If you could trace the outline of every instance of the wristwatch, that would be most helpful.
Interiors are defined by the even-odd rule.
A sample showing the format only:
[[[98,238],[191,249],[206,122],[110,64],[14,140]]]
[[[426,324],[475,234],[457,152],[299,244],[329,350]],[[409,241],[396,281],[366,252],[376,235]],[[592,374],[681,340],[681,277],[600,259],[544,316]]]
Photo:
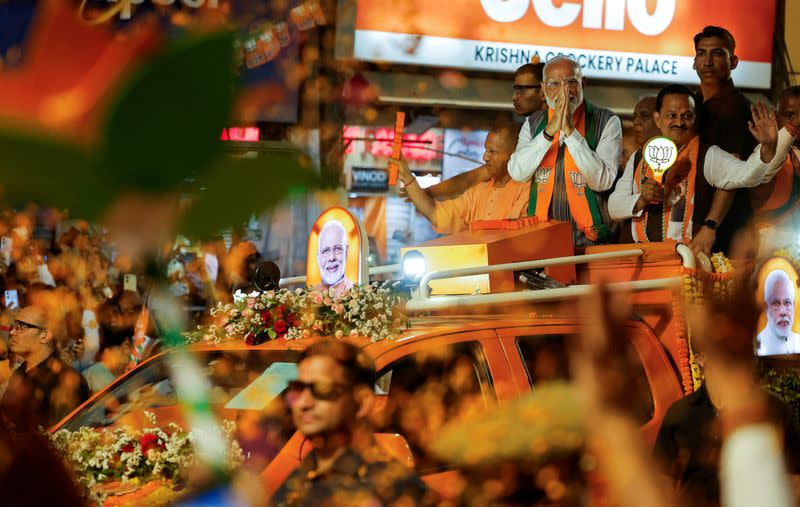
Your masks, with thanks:
[[[705,227],[715,231],[717,230],[719,224],[716,221],[708,219],[703,223],[703,227]]]

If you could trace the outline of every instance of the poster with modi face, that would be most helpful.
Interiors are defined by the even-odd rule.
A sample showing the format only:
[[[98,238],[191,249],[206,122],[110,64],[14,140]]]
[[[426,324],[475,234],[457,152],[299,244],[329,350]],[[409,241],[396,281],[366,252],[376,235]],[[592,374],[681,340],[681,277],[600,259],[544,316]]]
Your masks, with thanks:
[[[315,222],[308,239],[307,275],[307,283],[309,287],[328,290],[333,289],[335,297],[356,285],[368,283],[368,240],[363,226],[351,212],[341,207],[333,207],[324,211]]]

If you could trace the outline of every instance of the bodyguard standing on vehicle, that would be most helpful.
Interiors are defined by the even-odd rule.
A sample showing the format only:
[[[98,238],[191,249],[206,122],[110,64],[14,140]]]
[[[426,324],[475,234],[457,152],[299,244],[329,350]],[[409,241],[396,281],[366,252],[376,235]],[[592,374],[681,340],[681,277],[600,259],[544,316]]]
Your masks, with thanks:
[[[435,496],[413,470],[391,459],[381,450],[377,448],[365,420],[373,405],[375,372],[371,359],[356,346],[339,340],[325,340],[312,345],[303,352],[298,363],[298,379],[290,382],[286,392],[286,400],[291,410],[295,425],[309,440],[314,448],[270,500],[273,506],[317,506],[384,505],[390,506],[435,505]]]

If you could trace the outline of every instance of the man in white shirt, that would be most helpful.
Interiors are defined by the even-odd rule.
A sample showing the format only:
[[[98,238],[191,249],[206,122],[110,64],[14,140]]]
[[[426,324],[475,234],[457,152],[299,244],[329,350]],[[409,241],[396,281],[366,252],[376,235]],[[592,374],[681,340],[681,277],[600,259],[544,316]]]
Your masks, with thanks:
[[[795,308],[795,285],[784,270],[774,270],[767,275],[764,285],[764,295],[767,317],[767,324],[757,337],[757,355],[762,356],[800,353],[800,335],[792,331]]]
[[[574,245],[581,247],[601,242],[609,236],[610,230],[605,201],[596,192],[608,191],[615,181],[622,154],[622,130],[619,118],[606,109],[596,107],[583,99],[584,80],[578,63],[566,57],[558,56],[545,63],[542,86],[548,107],[548,111],[536,111],[527,119],[520,132],[516,150],[508,165],[509,174],[516,181],[531,181],[528,215],[572,222]]]
[[[778,131],[774,114],[763,105],[754,108],[750,131],[760,143],[747,160],[743,161],[715,146],[704,148],[695,132],[695,104],[689,89],[681,85],[670,85],[659,91],[654,119],[663,136],[673,140],[680,151],[677,160],[665,176],[664,185],[658,184],[639,151],[630,159],[609,200],[609,213],[612,219],[620,221],[631,219],[630,225],[623,234],[623,238],[636,242],[662,241],[667,238],[686,243],[696,249],[692,239],[699,226],[714,229],[724,219],[725,211],[712,206],[707,216],[698,216],[697,209],[705,207],[695,201],[696,196],[694,191],[700,172],[713,187],[726,190],[741,188],[750,188],[771,180],[783,164],[793,137],[785,128]]]
[[[771,181],[752,190],[751,194],[755,218],[761,238],[760,251],[766,254],[796,241],[796,232],[800,223],[800,171],[800,149],[798,149],[798,136],[795,141],[783,166]],[[781,92],[777,107],[777,120],[779,128],[785,128],[796,132],[800,123],[800,86],[792,86]]]

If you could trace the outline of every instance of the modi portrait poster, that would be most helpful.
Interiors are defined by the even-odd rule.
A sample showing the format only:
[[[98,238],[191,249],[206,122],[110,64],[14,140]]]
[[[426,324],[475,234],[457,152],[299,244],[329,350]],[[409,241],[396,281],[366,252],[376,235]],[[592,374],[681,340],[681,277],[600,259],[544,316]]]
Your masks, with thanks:
[[[354,215],[343,207],[333,207],[324,211],[315,222],[308,239],[307,282],[309,287],[323,289],[333,288],[335,296],[354,286],[368,282],[367,250],[368,246],[366,234],[362,225]]]

